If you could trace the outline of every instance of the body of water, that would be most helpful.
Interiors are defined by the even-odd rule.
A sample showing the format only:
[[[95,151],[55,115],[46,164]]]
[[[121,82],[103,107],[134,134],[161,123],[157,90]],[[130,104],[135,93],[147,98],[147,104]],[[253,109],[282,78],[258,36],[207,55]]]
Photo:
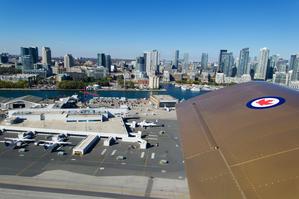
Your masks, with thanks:
[[[104,91],[88,92],[93,95],[87,96],[90,94],[85,94],[86,97],[98,96],[101,97],[124,97],[132,99],[137,98],[148,98],[151,94],[165,94],[170,95],[180,100],[185,99],[185,100],[205,93],[208,91],[193,92],[189,90],[185,91],[183,91],[179,88],[175,87],[174,85],[168,84],[166,85],[162,85],[164,86],[162,87],[166,89],[166,91],[157,91],[153,92],[145,91],[109,91],[111,90]],[[83,92],[82,92],[78,90],[0,90],[0,96],[3,97],[10,98],[14,98],[27,95],[31,95],[40,97],[45,98],[56,98],[70,96],[76,94],[77,94],[82,97],[84,96]]]

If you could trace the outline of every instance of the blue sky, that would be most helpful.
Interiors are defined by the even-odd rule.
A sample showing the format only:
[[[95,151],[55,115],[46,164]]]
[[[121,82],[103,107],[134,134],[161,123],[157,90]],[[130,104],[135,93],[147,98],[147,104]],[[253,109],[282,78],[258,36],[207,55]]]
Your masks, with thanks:
[[[202,52],[208,52],[211,59],[217,59],[219,49],[227,49],[238,56],[240,48],[249,47],[251,56],[257,55],[259,48],[266,47],[270,48],[270,54],[279,54],[285,58],[289,58],[289,54],[299,52],[299,1],[295,0],[222,0],[107,0],[0,0],[0,52],[8,52],[12,54],[19,54],[19,46],[51,46],[53,56],[61,56],[67,53],[71,53],[75,56],[82,56],[95,57],[97,52],[106,52],[117,58],[134,58],[146,50],[157,49],[161,52],[161,58],[173,59],[175,49],[179,49],[181,53],[188,52],[191,60],[199,60]]]

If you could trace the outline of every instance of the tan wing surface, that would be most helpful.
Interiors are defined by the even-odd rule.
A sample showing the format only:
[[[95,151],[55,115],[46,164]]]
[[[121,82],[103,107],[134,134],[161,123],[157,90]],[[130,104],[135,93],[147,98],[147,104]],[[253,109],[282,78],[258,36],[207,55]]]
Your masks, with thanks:
[[[180,127],[185,164],[191,199],[214,199],[223,198],[232,199],[236,198],[269,199],[299,199],[299,92],[294,90],[264,82],[251,82],[228,87],[199,96],[178,104],[177,109],[177,115]],[[279,106],[260,110],[250,109],[246,105],[250,100],[265,96],[277,96],[285,99],[285,103]]]

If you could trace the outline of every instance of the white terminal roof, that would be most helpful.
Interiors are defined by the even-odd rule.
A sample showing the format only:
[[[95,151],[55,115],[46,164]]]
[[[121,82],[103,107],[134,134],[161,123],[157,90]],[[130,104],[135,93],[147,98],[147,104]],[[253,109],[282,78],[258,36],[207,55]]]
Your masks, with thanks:
[[[154,95],[152,96],[161,102],[176,102],[179,101],[175,98],[169,95]]]
[[[73,150],[78,150],[83,149],[89,146],[89,145],[93,140],[98,138],[98,135],[92,134],[90,135],[89,135],[84,139],[75,147],[74,148]]]

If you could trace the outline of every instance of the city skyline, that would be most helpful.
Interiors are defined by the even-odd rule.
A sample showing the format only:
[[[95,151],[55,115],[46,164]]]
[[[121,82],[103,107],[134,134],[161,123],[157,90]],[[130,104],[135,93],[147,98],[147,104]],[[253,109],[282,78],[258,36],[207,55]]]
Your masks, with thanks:
[[[233,0],[228,2],[215,1],[153,1],[149,3],[133,0],[124,2],[119,0],[109,1],[98,1],[90,0],[88,4],[81,1],[72,2],[66,1],[46,1],[40,2],[32,0],[23,5],[16,0],[4,0],[1,5],[6,8],[0,14],[0,21],[3,27],[0,34],[1,52],[8,52],[12,54],[19,54],[19,46],[50,46],[54,57],[60,57],[69,53],[76,57],[96,57],[97,52],[103,52],[117,58],[136,58],[146,51],[158,49],[162,58],[173,60],[173,53],[177,48],[183,53],[189,53],[189,60],[200,61],[202,52],[208,53],[210,61],[217,61],[220,49],[227,49],[237,57],[241,49],[249,47],[251,56],[258,56],[259,49],[265,47],[271,49],[271,54],[279,54],[287,60],[291,54],[297,53],[299,44],[297,37],[299,31],[296,20],[299,16],[297,12],[299,3],[291,0],[287,2],[274,1],[238,2]],[[24,16],[26,20],[20,20],[20,15]]]
[[[169,58],[164,57],[160,55],[161,54],[159,49],[145,50],[142,51],[138,54],[132,57],[117,57],[110,55],[112,59],[136,60],[138,57],[142,56],[148,52],[153,51],[159,51],[159,56],[159,60],[172,61],[175,66],[177,54],[178,51],[179,53],[178,61],[185,62],[185,58],[184,56],[188,55],[188,63],[197,62],[202,62],[203,54],[208,56],[208,63],[215,63],[219,64],[222,56],[222,51],[227,54],[229,50],[229,52],[234,59],[234,63],[235,62],[239,64],[240,54],[245,48],[249,53],[247,59],[254,60],[259,58],[260,54],[260,50],[264,48],[271,49],[267,47],[262,47],[258,49],[259,53],[253,54],[251,48],[246,47],[238,50],[240,51],[235,53],[227,48],[225,49],[218,49],[218,54],[217,51],[215,57],[211,58],[209,53],[203,51],[197,56],[195,60],[193,59],[189,59],[189,52],[183,52],[179,49],[176,49]],[[51,46],[42,46],[30,45],[28,46],[19,46],[19,52],[13,53],[6,51],[0,51],[0,53],[21,57],[23,53],[23,49],[26,48],[32,49],[36,49],[38,57],[41,58],[41,62],[43,63],[43,54],[45,49],[50,50],[50,57],[55,58],[63,58],[67,55],[71,55],[76,59],[84,58],[89,59],[93,59],[98,60],[98,54],[107,54],[105,50],[96,52],[90,56],[83,56],[81,55],[77,56],[73,56],[72,50],[62,55],[56,56],[51,56],[53,53]],[[290,54],[285,57],[278,53],[275,54],[271,51],[268,56],[274,56],[281,59],[291,61],[292,63],[292,56],[295,56],[299,54],[299,49],[298,51]]]

